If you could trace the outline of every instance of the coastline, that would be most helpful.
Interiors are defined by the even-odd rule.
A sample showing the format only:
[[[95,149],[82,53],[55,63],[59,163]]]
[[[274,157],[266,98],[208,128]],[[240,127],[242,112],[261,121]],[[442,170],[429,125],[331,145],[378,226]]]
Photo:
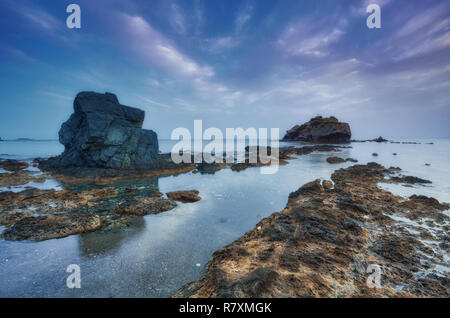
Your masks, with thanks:
[[[62,210],[66,210],[77,213],[85,209],[94,215],[100,211],[110,211],[108,212],[100,212],[101,224],[99,229],[96,219],[86,220],[92,224],[93,233],[106,233],[118,230],[122,231],[135,223],[139,223],[143,215],[152,214],[168,211],[173,208],[172,204],[163,197],[152,197],[152,193],[158,190],[158,185],[153,185],[154,180],[142,186],[146,188],[140,190],[141,186],[129,186],[134,183],[149,179],[158,178],[147,174],[96,178],[61,175],[54,174],[49,171],[41,171],[49,179],[57,177],[64,187],[68,187],[69,191],[35,190],[29,189],[23,193],[15,194],[14,204],[22,202],[19,206],[15,206],[18,218],[13,222],[19,222],[19,218],[25,216],[35,218],[34,211],[24,211],[30,208],[39,208],[41,216],[51,215]],[[312,157],[320,156],[324,165],[335,171],[334,165],[327,163],[324,159],[335,154],[345,158],[352,154],[351,148],[316,148],[307,146],[302,148],[284,147],[280,154],[288,162],[294,159],[293,163],[299,162],[300,155],[310,154],[302,162],[311,160]],[[232,169],[232,165],[210,166],[195,165],[184,172],[177,171],[174,175],[200,175],[217,173],[222,170],[227,170],[238,179],[240,170]],[[393,185],[406,182],[411,179],[400,178],[398,169],[393,169],[392,181],[384,180]],[[97,190],[87,190],[78,188],[80,183],[93,182],[98,185]],[[34,162],[26,169],[17,171],[13,175],[24,173],[33,176],[33,172],[27,169],[38,169],[38,162]],[[116,187],[119,182],[126,182],[127,186],[116,193]],[[188,190],[187,183],[183,183],[173,190]],[[46,239],[58,237],[42,235],[31,241],[40,241],[40,238]],[[138,200],[128,200],[127,196],[137,196]],[[177,211],[183,211],[188,206],[180,206]],[[80,234],[84,232],[83,224],[80,224]],[[244,165],[245,170],[252,167],[251,165]],[[116,204],[120,207],[117,211],[113,208]],[[10,200],[2,193],[2,199]],[[56,203],[54,208],[49,207]],[[20,215],[21,211],[27,213]],[[7,179],[12,179],[10,174]],[[256,171],[252,169],[248,172]]]
[[[285,209],[262,220],[250,231],[232,243],[216,251],[211,258],[201,279],[185,285],[172,297],[239,297],[243,298],[290,297],[448,297],[450,293],[448,272],[433,272],[432,268],[446,267],[449,247],[446,241],[450,218],[441,212],[450,208],[448,203],[439,203],[436,199],[414,195],[407,200],[379,188],[377,182],[387,182],[385,178],[397,172],[397,168],[385,168],[375,163],[357,165],[335,171],[331,178],[334,183],[332,187],[326,181],[316,180],[306,184],[291,194]],[[371,263],[382,267],[382,286],[374,288],[368,287],[366,270]],[[426,244],[431,240],[441,241],[439,252]]]

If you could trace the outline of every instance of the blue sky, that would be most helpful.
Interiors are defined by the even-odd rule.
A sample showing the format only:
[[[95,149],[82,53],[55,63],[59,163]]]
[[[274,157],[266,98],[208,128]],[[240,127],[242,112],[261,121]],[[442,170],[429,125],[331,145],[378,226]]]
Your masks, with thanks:
[[[60,126],[72,112],[73,99],[77,92],[85,90],[115,93],[122,104],[138,107],[146,111],[144,127],[154,129],[161,138],[168,138],[175,127],[193,128],[193,119],[202,119],[204,127],[257,127],[279,127],[281,134],[295,124],[303,122],[316,115],[332,115],[350,123],[355,138],[372,138],[380,135],[391,138],[450,137],[450,2],[446,0],[405,1],[401,0],[309,0],[259,0],[247,1],[191,0],[137,1],[100,0],[42,1],[2,0],[0,4],[0,137],[56,138]],[[381,5],[382,29],[367,29],[365,8],[372,2]],[[66,8],[72,2],[81,6],[82,29],[67,29],[65,22],[67,17]]]

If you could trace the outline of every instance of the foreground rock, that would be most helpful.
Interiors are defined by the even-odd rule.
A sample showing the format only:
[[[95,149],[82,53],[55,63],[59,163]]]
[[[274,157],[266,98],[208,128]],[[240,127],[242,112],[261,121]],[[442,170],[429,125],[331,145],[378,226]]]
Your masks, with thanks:
[[[441,211],[449,209],[450,205],[440,203],[434,199],[421,196],[413,196],[407,200],[380,189],[376,184],[398,169],[387,169],[374,163],[337,170],[332,176],[334,187],[317,180],[307,184],[291,194],[286,209],[274,214],[258,223],[255,228],[234,242],[214,253],[206,268],[206,272],[199,281],[188,284],[178,291],[175,297],[391,297],[450,297],[450,278],[445,269],[447,265],[449,217]],[[382,270],[381,287],[371,288],[367,283],[368,275],[367,271],[370,265],[378,265]]]
[[[100,216],[87,213],[79,213],[77,214],[57,214],[45,216],[33,216],[22,218],[12,226],[6,229],[2,234],[5,239],[15,241],[22,240],[39,241],[58,238],[62,238],[74,234],[83,233],[96,230],[102,226]]]
[[[348,123],[339,122],[337,118],[333,117],[325,118],[318,116],[313,118],[308,122],[300,126],[296,125],[287,132],[282,141],[293,141],[316,142],[343,143],[348,143],[351,139],[351,130]]]
[[[176,207],[176,203],[171,200],[166,199],[158,197],[150,197],[146,198],[140,198],[138,199],[134,198],[121,203],[116,208],[115,212],[121,215],[130,215],[143,216],[151,214],[157,214],[168,211]]]
[[[201,198],[199,195],[199,191],[197,190],[189,190],[185,191],[180,191],[170,192],[166,193],[167,197],[172,200],[181,202],[186,203],[192,203],[201,200]]]
[[[145,113],[139,109],[121,105],[115,95],[110,93],[81,92],[76,97],[74,103],[74,112],[67,122],[63,124],[59,132],[59,139],[66,149],[54,164],[63,167],[94,167],[120,169],[143,169],[148,167],[150,163],[156,159],[158,152],[158,142],[156,132],[142,129]]]
[[[0,159],[0,168],[12,172],[16,172],[27,168],[29,165],[28,163],[21,161],[9,159],[5,160]]]

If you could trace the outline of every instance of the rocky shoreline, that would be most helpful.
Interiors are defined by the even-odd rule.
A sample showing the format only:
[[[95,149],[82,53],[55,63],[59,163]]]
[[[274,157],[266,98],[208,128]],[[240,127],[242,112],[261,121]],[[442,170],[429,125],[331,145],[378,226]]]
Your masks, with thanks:
[[[150,214],[157,214],[171,210],[177,206],[176,200],[182,203],[191,203],[201,200],[201,195],[196,190],[169,192],[164,196],[157,187],[158,177],[188,173],[215,173],[220,170],[229,168],[236,173],[251,167],[259,167],[266,164],[259,162],[253,163],[249,162],[252,151],[256,151],[256,155],[259,159],[259,149],[251,149],[247,147],[244,162],[238,163],[209,164],[205,163],[193,164],[176,164],[171,161],[170,154],[159,154],[152,164],[152,168],[133,170],[123,170],[111,168],[79,167],[62,167],[53,163],[60,158],[36,159],[31,163],[15,160],[0,160],[0,167],[7,173],[0,173],[0,188],[22,187],[22,191],[0,191],[0,225],[6,227],[1,235],[8,240],[20,240],[39,241],[92,231],[107,231],[129,226],[137,218]],[[286,164],[297,155],[305,155],[316,151],[321,152],[339,151],[347,146],[316,145],[299,148],[287,147],[278,149],[280,159],[278,164]],[[51,189],[47,190],[39,189],[39,185],[49,180],[61,185],[61,190]],[[270,154],[272,150],[270,146],[266,151]]]
[[[413,195],[407,200],[379,188],[377,183],[427,184],[431,181],[403,175],[400,168],[385,168],[375,163],[336,170],[330,180],[316,180],[291,193],[286,208],[259,222],[255,228],[231,244],[214,253],[202,278],[181,288],[173,297],[446,297],[450,295],[448,268],[450,218],[443,211],[450,209],[449,205],[428,197]],[[91,231],[109,231],[129,226],[145,215],[162,213],[173,209],[179,204],[190,204],[201,199],[201,193],[195,190],[186,190],[163,194],[158,190],[158,177],[186,173],[214,173],[225,168],[237,172],[263,164],[248,162],[252,151],[259,157],[259,149],[247,148],[244,163],[206,164],[173,164],[169,154],[160,154],[156,162],[161,162],[157,168],[116,173],[115,169],[108,169],[73,167],[63,168],[52,165],[52,159],[38,159],[33,162],[0,159],[0,188],[23,186],[23,191],[0,191],[0,225],[5,227],[1,235],[6,240],[43,241]],[[300,147],[286,147],[278,149],[281,164],[286,164],[297,156],[318,152],[338,152],[350,146],[315,145]],[[367,268],[374,264],[382,268],[381,288],[369,288],[367,284]],[[33,185],[55,179],[64,190],[42,190]],[[329,163],[355,162],[353,158],[327,157]]]
[[[448,267],[450,217],[444,211],[450,209],[450,205],[428,197],[414,195],[407,199],[395,195],[378,187],[378,183],[386,182],[395,183],[407,180],[421,182],[410,177],[395,178],[400,168],[385,168],[375,163],[357,165],[335,171],[331,178],[333,182],[318,180],[306,184],[290,195],[286,208],[260,221],[255,228],[232,243],[216,251],[208,263],[201,279],[185,285],[173,297],[450,297],[450,282]],[[367,285],[371,265],[381,269],[380,287]]]

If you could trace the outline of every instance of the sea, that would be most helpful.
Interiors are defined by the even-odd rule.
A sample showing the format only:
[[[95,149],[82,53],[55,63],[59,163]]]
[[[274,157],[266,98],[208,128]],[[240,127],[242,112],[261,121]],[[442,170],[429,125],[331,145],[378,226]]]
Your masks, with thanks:
[[[359,164],[376,162],[387,167],[400,167],[404,175],[415,176],[432,181],[432,184],[410,186],[386,184],[379,184],[382,188],[405,197],[415,194],[430,196],[442,202],[450,202],[450,139],[402,140],[420,143],[350,143],[351,147],[338,152],[317,152],[297,157],[279,168],[276,174],[261,174],[260,168],[251,168],[238,172],[226,169],[210,174],[188,173],[175,176],[160,177],[156,181],[160,192],[194,189],[199,190],[202,200],[195,203],[180,204],[172,210],[164,213],[142,217],[137,223],[119,231],[87,233],[39,242],[13,242],[0,239],[0,297],[169,297],[186,283],[199,279],[213,252],[235,240],[251,229],[264,218],[284,208],[287,202],[289,193],[296,190],[304,184],[318,178],[329,179],[334,170],[354,165],[354,163],[330,164],[325,161],[327,157],[335,155],[345,158],[356,158]],[[0,158],[30,161],[37,157],[50,157],[62,152],[64,147],[55,140],[0,141]],[[78,265],[81,271],[81,288],[68,288],[66,282],[70,274],[66,271],[70,264]],[[175,142],[170,140],[160,140],[160,151],[169,153]],[[48,180],[43,184],[33,185],[45,189],[64,187],[54,180]],[[305,144],[293,142],[288,143],[280,142],[280,146],[294,146],[301,147]],[[0,191],[21,191],[24,187],[0,188]]]

